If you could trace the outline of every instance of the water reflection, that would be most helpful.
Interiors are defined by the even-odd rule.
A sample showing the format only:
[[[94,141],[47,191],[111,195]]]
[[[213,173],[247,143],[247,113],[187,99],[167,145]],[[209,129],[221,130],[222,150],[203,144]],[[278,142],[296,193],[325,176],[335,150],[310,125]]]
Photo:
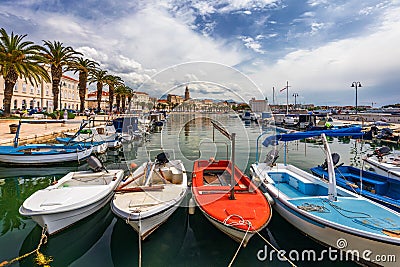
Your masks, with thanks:
[[[0,188],[0,220],[1,232],[0,236],[4,235],[10,231],[23,229],[26,225],[25,220],[28,219],[20,215],[18,211],[20,206],[24,200],[36,191],[40,189],[48,186],[51,182],[51,178],[47,177],[27,179],[24,179],[15,177],[13,178],[9,178],[1,179]]]
[[[50,236],[46,245],[43,246],[40,251],[47,256],[52,256],[53,258],[52,266],[68,266],[81,257],[94,246],[103,235],[108,226],[109,226],[114,218],[109,206],[107,205],[97,212],[57,234]],[[41,235],[42,230],[39,226],[35,226],[27,236],[24,241],[18,255],[22,255],[35,249],[38,245]],[[35,254],[34,254],[20,262],[20,266],[32,266],[32,262],[34,261]]]

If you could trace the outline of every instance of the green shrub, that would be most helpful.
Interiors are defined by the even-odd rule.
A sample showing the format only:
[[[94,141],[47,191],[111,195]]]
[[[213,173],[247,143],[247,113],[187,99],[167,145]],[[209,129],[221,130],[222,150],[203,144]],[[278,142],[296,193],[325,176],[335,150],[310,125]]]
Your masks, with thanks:
[[[68,119],[74,119],[76,115],[74,113],[68,112]]]

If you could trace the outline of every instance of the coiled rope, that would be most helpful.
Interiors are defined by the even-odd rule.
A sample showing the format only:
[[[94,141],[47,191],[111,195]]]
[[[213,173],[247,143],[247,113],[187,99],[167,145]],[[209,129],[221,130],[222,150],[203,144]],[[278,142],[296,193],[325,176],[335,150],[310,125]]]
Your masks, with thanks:
[[[36,249],[23,255],[13,259],[9,261],[4,261],[0,263],[0,267],[8,265],[10,265],[27,257],[34,253],[36,253],[37,254],[35,260],[36,264],[42,266],[46,267],[50,267],[50,261],[51,263],[54,259],[50,256],[46,256],[42,253],[39,251],[42,245],[47,243],[47,238],[46,231],[47,227],[45,225],[42,230],[41,238],[39,243]]]

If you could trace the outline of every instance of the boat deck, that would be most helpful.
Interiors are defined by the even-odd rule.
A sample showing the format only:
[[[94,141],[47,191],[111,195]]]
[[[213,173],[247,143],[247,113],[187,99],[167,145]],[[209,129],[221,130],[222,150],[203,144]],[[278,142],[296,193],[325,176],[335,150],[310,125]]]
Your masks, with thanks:
[[[400,223],[398,220],[398,215],[380,207],[368,201],[359,198],[351,197],[338,197],[338,201],[333,202],[328,200],[326,196],[320,196],[322,197],[307,198],[303,198],[288,200],[291,203],[301,209],[307,209],[307,207],[320,207],[321,211],[310,211],[313,215],[325,220],[331,222],[348,227],[354,228],[364,232],[373,233],[381,235],[384,234],[383,231],[392,231],[398,235],[400,231]]]

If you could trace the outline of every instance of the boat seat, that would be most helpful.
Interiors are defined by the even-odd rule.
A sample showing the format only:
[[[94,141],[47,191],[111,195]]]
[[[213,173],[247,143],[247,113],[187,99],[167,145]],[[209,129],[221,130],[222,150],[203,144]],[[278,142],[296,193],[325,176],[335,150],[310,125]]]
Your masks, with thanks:
[[[362,177],[363,185],[368,184],[373,186],[376,193],[376,194],[381,195],[385,194],[387,192],[389,184],[385,181],[379,181]],[[354,180],[360,181],[360,182],[357,183],[359,187],[361,184],[361,183],[360,176],[351,174],[346,177],[350,178]]]

